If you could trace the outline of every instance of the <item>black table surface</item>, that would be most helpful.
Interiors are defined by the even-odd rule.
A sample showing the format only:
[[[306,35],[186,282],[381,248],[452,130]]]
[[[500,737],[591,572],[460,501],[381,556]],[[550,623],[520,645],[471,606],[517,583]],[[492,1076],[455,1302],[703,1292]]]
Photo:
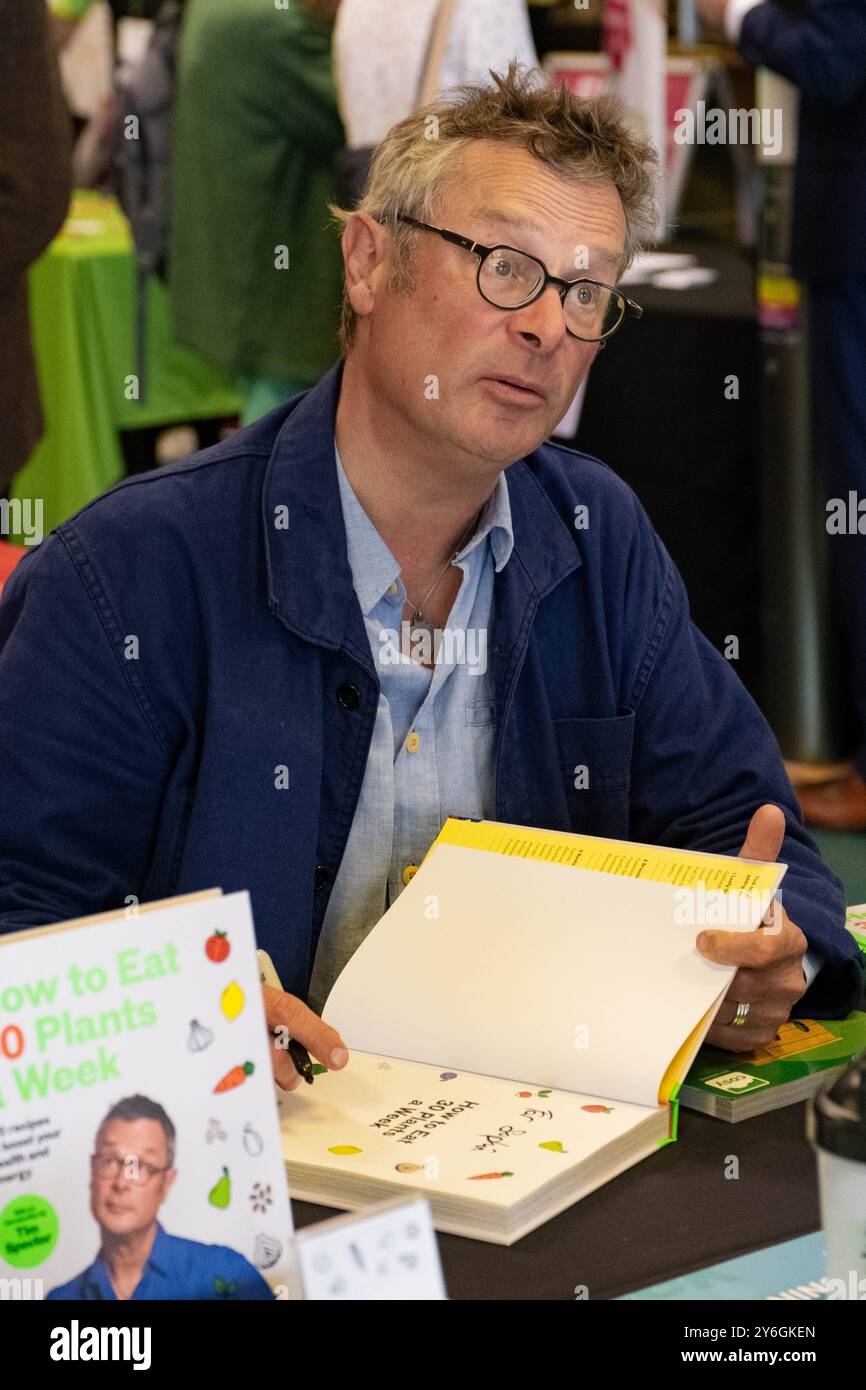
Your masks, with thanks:
[[[820,1224],[816,1161],[805,1132],[805,1102],[733,1125],[680,1108],[679,1137],[508,1248],[440,1233],[439,1244],[449,1297],[460,1300],[574,1300],[576,1286],[586,1286],[588,1299],[608,1299],[818,1229]],[[331,1210],[304,1202],[292,1203],[298,1229],[336,1213]]]

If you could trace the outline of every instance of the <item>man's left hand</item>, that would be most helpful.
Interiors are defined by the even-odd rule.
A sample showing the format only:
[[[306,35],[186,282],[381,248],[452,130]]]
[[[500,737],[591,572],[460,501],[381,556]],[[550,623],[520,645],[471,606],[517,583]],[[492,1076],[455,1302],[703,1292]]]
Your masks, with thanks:
[[[706,23],[721,28],[724,22],[724,16],[728,0],[696,0],[696,8]]]
[[[792,1008],[807,990],[802,961],[808,945],[805,935],[788,917],[780,902],[773,900],[765,923],[753,932],[733,932],[716,929],[703,930],[697,937],[697,949],[708,959],[721,964],[737,966],[737,972],[705,1040],[709,1044],[734,1052],[749,1051],[772,1040],[781,1024],[788,1020]],[[785,818],[780,808],[766,803],[752,817],[739,857],[768,862],[776,862],[784,838]],[[744,1026],[732,1026],[739,1002],[749,1003],[750,1009]]]

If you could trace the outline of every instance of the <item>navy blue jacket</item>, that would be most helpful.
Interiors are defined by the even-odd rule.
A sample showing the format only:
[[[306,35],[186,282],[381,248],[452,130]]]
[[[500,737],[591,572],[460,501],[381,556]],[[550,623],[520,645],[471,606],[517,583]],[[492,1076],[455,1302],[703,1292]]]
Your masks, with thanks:
[[[819,279],[842,275],[866,275],[866,0],[809,0],[804,14],[794,14],[770,0],[746,12],[738,48],[747,61],[773,70],[801,89],[791,255],[793,273],[802,280]]]
[[[334,422],[341,372],[339,365],[314,388],[218,446],[176,465],[130,479],[87,506],[20,562],[0,603],[0,928],[56,920],[214,885],[250,889],[259,943],[271,953],[286,988],[304,997],[329,892],[340,863],[363,778],[379,693],[369,644],[350,576],[334,455]],[[494,675],[497,722],[496,816],[503,821],[736,854],[756,806],[772,800],[787,814],[785,906],[827,960],[800,1008],[834,1016],[853,1007],[863,983],[855,943],[843,927],[843,893],[802,828],[776,742],[732,668],[691,624],[682,581],[632,491],[599,461],[548,443],[507,471],[515,541],[512,557],[496,578],[488,655]],[[588,767],[589,788],[575,789],[577,766]],[[574,526],[577,506],[587,507],[586,528]]]

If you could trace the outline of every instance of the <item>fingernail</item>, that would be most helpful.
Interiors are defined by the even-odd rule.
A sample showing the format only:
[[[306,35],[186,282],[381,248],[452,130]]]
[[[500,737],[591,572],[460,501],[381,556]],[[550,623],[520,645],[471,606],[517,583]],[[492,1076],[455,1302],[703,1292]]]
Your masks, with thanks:
[[[344,1066],[348,1060],[348,1053],[346,1049],[342,1047],[335,1047],[332,1051],[329,1058],[330,1066],[334,1069],[338,1069]]]

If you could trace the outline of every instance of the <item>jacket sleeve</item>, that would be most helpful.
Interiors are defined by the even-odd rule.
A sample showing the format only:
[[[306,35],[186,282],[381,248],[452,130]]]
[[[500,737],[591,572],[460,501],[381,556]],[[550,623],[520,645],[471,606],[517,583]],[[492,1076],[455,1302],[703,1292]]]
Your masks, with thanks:
[[[631,836],[636,840],[727,854],[739,853],[753,812],[764,803],[775,803],[785,813],[786,833],[778,859],[789,866],[780,888],[781,903],[825,962],[793,1012],[802,1016],[842,1017],[859,1004],[864,984],[862,960],[855,941],[845,927],[845,899],[842,884],[829,870],[802,824],[799,807],[771,729],[732,667],[691,622],[685,589],[675,566],[639,506],[639,523],[628,580],[636,610],[643,607],[642,632],[632,629],[633,649],[640,653],[632,666],[628,706],[635,710]]]
[[[840,105],[849,101],[862,89],[866,90],[866,4],[861,0],[819,0],[803,15],[790,14],[772,0],[767,0],[748,11],[744,18],[738,48],[743,57],[752,64],[766,66],[797,86],[805,93],[831,105]]]
[[[37,550],[24,557],[6,584],[0,612],[0,932],[121,907],[129,895],[142,896],[171,759],[167,738],[141,687],[135,661],[125,659],[126,638],[84,555],[56,532]]]

